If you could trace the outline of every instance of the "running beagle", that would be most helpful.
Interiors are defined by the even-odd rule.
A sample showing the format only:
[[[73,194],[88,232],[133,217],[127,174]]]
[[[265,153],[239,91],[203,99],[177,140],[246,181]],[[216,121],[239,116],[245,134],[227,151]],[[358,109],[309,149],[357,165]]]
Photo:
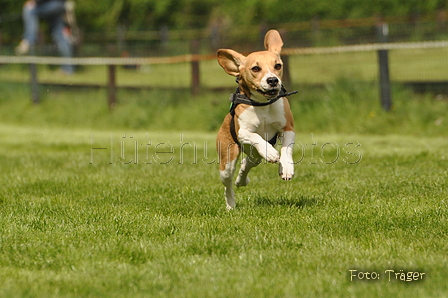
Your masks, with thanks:
[[[279,175],[284,180],[291,180],[294,174],[294,166],[292,155],[295,138],[293,116],[286,96],[297,92],[287,93],[282,84],[283,63],[280,57],[283,42],[277,30],[270,30],[265,36],[264,44],[267,51],[254,52],[246,56],[230,49],[220,49],[217,53],[218,61],[221,66],[228,74],[236,77],[238,84],[237,92],[231,95],[231,106],[230,111],[226,116],[218,133],[216,144],[219,157],[220,175],[221,180],[225,187],[226,206],[228,210],[235,208],[235,197],[232,185],[232,180],[240,153],[244,151],[247,156],[242,160],[240,169],[235,183],[237,187],[245,186],[249,183],[248,172],[254,167],[261,163],[263,159],[271,163],[279,163]],[[281,143],[280,154],[274,147],[278,138]]]

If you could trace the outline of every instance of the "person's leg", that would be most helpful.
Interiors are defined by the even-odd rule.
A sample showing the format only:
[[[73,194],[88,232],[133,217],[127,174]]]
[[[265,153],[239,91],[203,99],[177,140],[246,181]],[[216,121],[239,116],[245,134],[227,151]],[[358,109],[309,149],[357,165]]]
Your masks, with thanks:
[[[50,26],[52,31],[52,35],[54,42],[55,42],[60,53],[64,57],[69,58],[73,57],[73,48],[71,43],[69,39],[64,34],[65,26],[63,18],[63,13],[56,16],[48,19],[50,23]],[[73,73],[74,69],[73,65],[62,65],[62,69],[65,73],[69,74]]]
[[[36,42],[37,38],[37,34],[39,26],[39,20],[36,9],[36,5],[34,1],[28,1],[24,4],[22,12],[22,16],[24,27],[24,31],[23,38],[19,45],[16,49],[16,53],[20,55],[20,54],[24,54],[28,53],[31,47],[33,47]]]
[[[73,56],[73,51],[72,46],[70,42],[64,35],[64,30],[65,26],[63,18],[65,11],[65,6],[64,2],[60,1],[50,1],[40,5],[39,4],[36,14],[41,18],[48,20],[51,30],[52,37],[57,46],[58,50],[63,57],[70,58]],[[62,69],[65,73],[69,74],[73,73],[74,69],[73,65],[63,65]]]
[[[36,5],[34,1],[28,1],[23,5],[22,15],[24,26],[24,34],[23,39],[27,40],[30,44],[34,44],[36,42],[37,38],[37,34],[39,27],[39,19],[37,15]]]

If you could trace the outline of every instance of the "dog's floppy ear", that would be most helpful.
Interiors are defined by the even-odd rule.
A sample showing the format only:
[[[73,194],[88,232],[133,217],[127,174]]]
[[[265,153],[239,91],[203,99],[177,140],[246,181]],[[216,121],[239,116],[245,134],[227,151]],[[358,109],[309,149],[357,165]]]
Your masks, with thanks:
[[[278,55],[280,55],[280,54],[283,44],[282,38],[277,30],[271,30],[266,33],[264,41],[264,45],[266,49],[267,50],[274,53]]]
[[[229,74],[233,76],[239,76],[240,72],[240,67],[244,64],[246,57],[243,55],[233,50],[229,49],[221,49],[217,51],[218,61],[222,68]]]

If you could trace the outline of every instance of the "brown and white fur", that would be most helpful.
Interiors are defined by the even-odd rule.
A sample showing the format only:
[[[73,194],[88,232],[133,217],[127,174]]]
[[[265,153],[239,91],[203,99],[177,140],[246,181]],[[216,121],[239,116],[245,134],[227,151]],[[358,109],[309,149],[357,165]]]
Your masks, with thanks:
[[[244,104],[237,105],[233,119],[237,137],[241,147],[233,140],[230,130],[231,115],[227,114],[219,131],[216,142],[220,163],[220,178],[225,187],[225,193],[227,209],[232,209],[236,207],[234,191],[232,187],[232,181],[239,155],[243,149],[248,156],[242,160],[240,169],[235,183],[237,187],[245,186],[249,183],[248,172],[254,167],[261,163],[263,159],[271,163],[279,163],[279,175],[284,180],[291,180],[294,174],[294,165],[292,157],[295,136],[293,116],[290,109],[289,103],[286,97],[282,97],[273,103],[265,106],[255,106]],[[239,88],[246,96],[255,101],[264,103],[278,96],[282,85],[283,62],[280,57],[283,42],[277,30],[270,30],[265,37],[264,43],[266,51],[254,52],[246,56],[230,49],[220,49],[217,53],[219,65],[229,74],[238,78]],[[278,134],[281,144],[280,154],[268,141]]]

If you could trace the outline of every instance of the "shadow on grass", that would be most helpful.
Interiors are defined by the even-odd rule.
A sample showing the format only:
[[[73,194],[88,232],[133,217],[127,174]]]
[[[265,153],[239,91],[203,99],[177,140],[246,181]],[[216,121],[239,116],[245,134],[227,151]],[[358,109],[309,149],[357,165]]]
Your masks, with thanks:
[[[314,197],[313,197],[299,196],[301,197],[293,198],[286,198],[282,197],[273,199],[265,197],[259,197],[254,200],[254,204],[257,206],[286,206],[300,208],[300,209],[316,205],[318,203],[318,199]]]

